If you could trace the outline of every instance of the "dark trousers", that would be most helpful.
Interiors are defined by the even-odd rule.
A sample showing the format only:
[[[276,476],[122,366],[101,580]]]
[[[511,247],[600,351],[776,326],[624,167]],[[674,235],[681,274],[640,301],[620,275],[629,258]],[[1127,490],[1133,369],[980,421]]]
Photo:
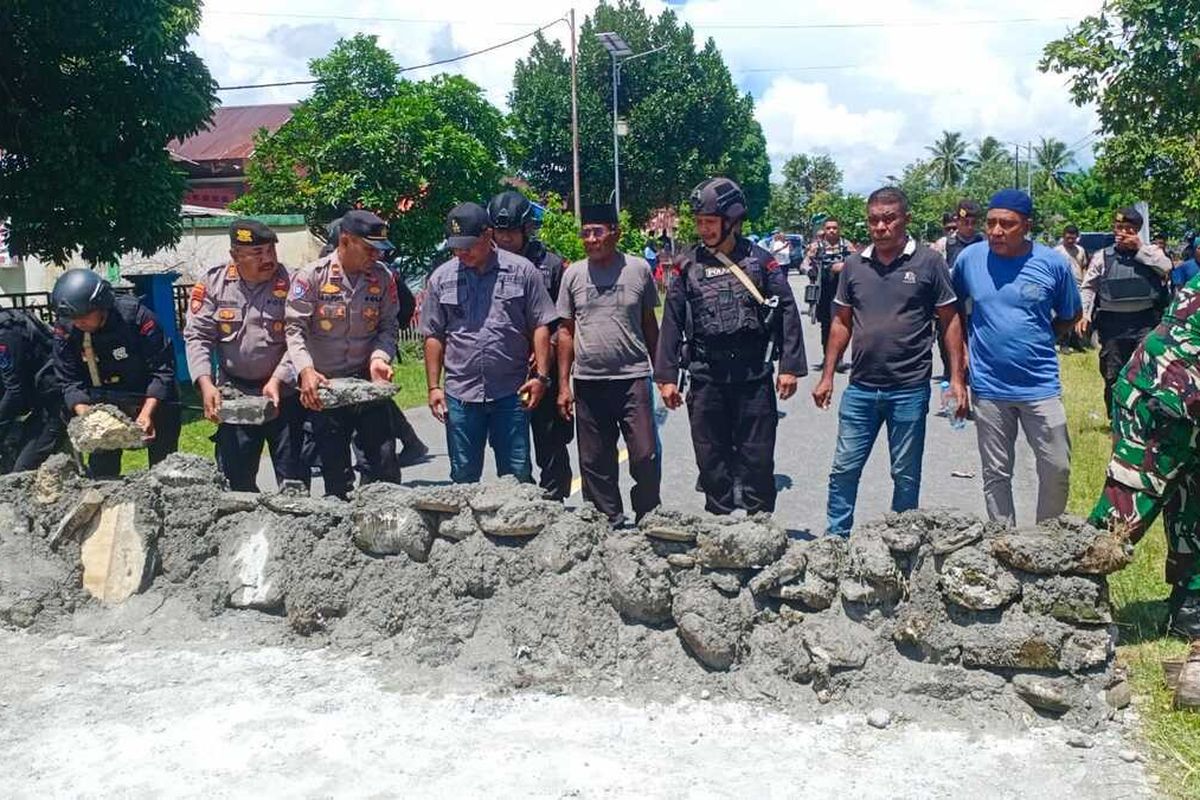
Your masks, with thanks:
[[[302,460],[301,451],[305,413],[297,394],[282,397],[278,417],[262,425],[242,425],[220,424],[214,438],[217,462],[228,481],[232,491],[259,492],[256,480],[263,444],[267,444],[271,457],[277,484],[282,485],[283,480],[298,480],[309,485],[309,470]]]
[[[390,399],[370,403],[326,410],[311,413],[310,418],[316,454],[320,457],[326,496],[335,496],[345,499],[353,486],[350,449],[351,438],[355,437],[363,452],[365,463],[362,479],[363,484],[379,481],[394,483],[400,483],[400,470],[397,461],[388,404],[393,404]]]
[[[177,450],[181,429],[181,411],[178,400],[160,402],[153,416],[155,435],[147,447],[150,467],[155,465]],[[120,475],[122,450],[110,450],[93,452],[88,461],[89,470],[94,478],[114,478]],[[133,419],[138,414],[139,406],[123,407],[122,410]]]
[[[1121,371],[1139,345],[1146,331],[1142,331],[1143,336],[1130,337],[1126,336],[1101,340],[1101,345],[1099,355],[1099,370],[1104,382],[1104,403],[1110,420],[1112,416],[1112,391]]]
[[[774,511],[777,493],[774,476],[774,454],[778,416],[772,380],[767,377],[758,381],[728,384],[694,381],[686,398],[693,446],[700,475],[700,483],[706,496],[705,509],[713,514],[729,514],[735,510],[734,483],[740,481],[742,489],[742,506],[749,513]]]
[[[947,381],[951,374],[949,356],[945,341],[945,332],[940,320],[935,318],[933,322],[935,338],[942,366],[942,374]]]
[[[660,504],[661,461],[648,378],[618,380],[574,380],[578,445],[583,497],[614,523],[624,515],[619,483],[618,434],[624,439],[628,453],[629,471],[634,483],[630,498],[634,515],[639,518]]]
[[[575,438],[572,423],[562,418],[557,409],[558,380],[554,378],[541,402],[530,413],[530,424],[536,464],[539,472],[539,484],[548,499],[564,500],[571,494],[572,473],[568,445]]]
[[[14,420],[6,425],[2,443],[3,451],[0,455],[0,473],[19,472],[37,469],[62,443],[66,428],[61,405],[33,408],[24,419]]]

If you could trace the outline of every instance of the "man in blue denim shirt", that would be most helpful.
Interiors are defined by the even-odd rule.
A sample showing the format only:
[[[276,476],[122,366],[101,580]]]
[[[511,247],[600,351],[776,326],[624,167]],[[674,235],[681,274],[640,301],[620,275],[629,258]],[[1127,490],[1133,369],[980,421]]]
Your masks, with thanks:
[[[485,443],[490,443],[495,455],[498,475],[513,475],[523,482],[532,482],[527,411],[542,402],[549,380],[550,336],[548,326],[558,317],[538,271],[527,259],[495,248],[488,212],[475,203],[464,203],[452,209],[446,221],[447,244],[455,256],[435,269],[428,282],[421,318],[428,389],[428,404],[435,417],[446,424],[452,482],[471,483],[481,478]],[[529,375],[529,354],[534,353],[535,373]],[[444,365],[445,389],[439,384]]]
[[[861,474],[881,427],[886,423],[893,481],[892,511],[917,508],[932,369],[933,321],[935,317],[944,333],[950,361],[951,389],[960,417],[968,411],[963,371],[963,336],[948,268],[942,256],[909,238],[906,228],[911,218],[906,195],[899,189],[888,187],[874,191],[867,201],[868,227],[873,242],[859,254],[849,255],[840,274],[822,377],[812,395],[818,408],[830,407],[835,369],[853,335],[854,346],[849,385],[840,404],[837,446],[829,479],[827,533],[847,537],[853,525],[853,516]]]

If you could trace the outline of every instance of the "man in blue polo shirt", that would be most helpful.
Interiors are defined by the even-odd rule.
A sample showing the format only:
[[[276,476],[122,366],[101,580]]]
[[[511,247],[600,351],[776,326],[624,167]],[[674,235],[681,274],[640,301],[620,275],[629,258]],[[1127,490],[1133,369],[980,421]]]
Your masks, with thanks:
[[[1017,189],[1006,189],[993,195],[986,218],[987,241],[970,245],[960,253],[953,270],[954,287],[961,305],[971,304],[967,321],[970,383],[975,397],[975,414],[986,507],[991,520],[1016,524],[1011,483],[1015,441],[1019,424],[1035,454],[1039,484],[1036,518],[1040,521],[1061,515],[1066,508],[1070,471],[1070,445],[1055,345],[1058,334],[1068,331],[1081,315],[1081,299],[1070,265],[1061,254],[1027,239],[1032,211],[1032,198]]]

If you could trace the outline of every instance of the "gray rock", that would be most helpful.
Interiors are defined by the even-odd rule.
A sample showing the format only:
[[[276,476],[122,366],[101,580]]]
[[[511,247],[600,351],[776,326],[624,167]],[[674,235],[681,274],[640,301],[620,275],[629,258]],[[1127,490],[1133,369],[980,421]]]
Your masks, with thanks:
[[[275,527],[279,519],[267,514],[259,513],[245,518],[223,543],[217,569],[225,582],[227,603],[233,607],[272,611],[282,607],[285,597],[285,564],[279,532]]]
[[[999,536],[991,544],[992,552],[1001,562],[1011,567],[1036,574],[1046,575],[1072,573],[1085,574],[1109,574],[1127,566],[1133,559],[1133,548],[1125,534],[1097,530],[1080,520],[1064,517],[1033,530],[1021,530]]]
[[[921,529],[911,524],[904,525],[886,526],[880,531],[880,535],[886,546],[892,551],[896,553],[906,554],[914,552],[919,548],[923,540]]]
[[[638,524],[639,529],[648,537],[675,542],[695,542],[699,533],[709,527],[708,521],[699,515],[659,508],[645,515]]]
[[[485,514],[499,511],[504,506],[511,503],[542,501],[542,490],[534,484],[523,484],[511,476],[504,476],[480,486],[469,499],[469,505],[478,514]]]
[[[1123,749],[1119,751],[1118,755],[1121,760],[1127,763],[1135,763],[1141,760],[1140,754],[1136,751],[1128,749]]]
[[[1025,610],[1033,614],[1044,614],[1066,622],[1085,624],[1107,624],[1113,621],[1106,580],[1098,577],[1066,575],[1050,577],[1032,581],[1025,586],[1022,601]]]
[[[812,678],[812,660],[805,646],[800,625],[787,621],[772,624],[756,624],[746,640],[749,651],[749,660],[752,666],[795,682],[803,682]]]
[[[1072,673],[1081,673],[1108,663],[1115,653],[1116,639],[1115,627],[1109,627],[1096,629],[1068,628],[1071,632],[1063,644],[1059,665],[1062,670]]]
[[[1129,706],[1132,701],[1132,692],[1130,684],[1127,680],[1120,680],[1105,691],[1105,699],[1109,706],[1115,709],[1123,709]]]
[[[806,575],[813,574],[827,581],[836,582],[841,576],[847,556],[848,543],[846,539],[836,536],[823,536],[802,544],[806,561],[805,569]]]
[[[228,516],[237,513],[254,511],[259,506],[260,494],[253,492],[223,492],[218,495],[216,513],[218,517]]]
[[[706,574],[713,586],[723,593],[731,596],[735,596],[741,591],[741,582],[737,574],[727,571],[716,570],[706,573]]]
[[[886,709],[881,708],[877,708],[869,712],[866,719],[867,723],[872,727],[878,729],[885,729],[889,727],[892,721],[892,713]]]
[[[954,551],[947,556],[941,566],[939,580],[942,591],[952,601],[965,608],[978,611],[1000,608],[1014,599],[1021,591],[1020,582],[994,558],[979,548],[971,547]]]
[[[476,486],[461,484],[449,484],[415,487],[410,489],[412,507],[422,511],[449,514],[457,514],[469,507],[469,502],[476,490]]]
[[[565,574],[577,565],[586,561],[590,556],[594,546],[607,531],[607,525],[581,524],[579,520],[570,518],[562,518],[546,527],[528,547],[524,554],[536,565],[544,571],[555,574]]]
[[[389,399],[399,391],[399,387],[390,383],[378,383],[357,378],[334,378],[318,389],[318,395],[324,409],[330,409],[374,402]]]
[[[56,548],[62,542],[74,540],[81,531],[89,524],[101,507],[105,499],[104,494],[94,488],[90,488],[81,495],[77,504],[57,526],[51,536],[50,541],[50,548]]]
[[[903,593],[903,579],[889,549],[880,536],[868,529],[862,529],[855,532],[849,540],[845,570],[847,576],[839,583],[842,596],[850,602],[880,604],[895,603]]]
[[[434,537],[434,533],[425,516],[408,505],[408,491],[402,487],[385,483],[373,483],[362,487],[353,494],[350,517],[354,543],[365,552],[375,555],[394,555],[403,553],[414,561],[422,563],[427,561]]]
[[[791,542],[781,558],[777,561],[769,565],[751,579],[748,586],[753,594],[758,595],[766,593],[782,585],[794,582],[804,574],[806,559],[804,547],[798,542]]]
[[[211,487],[220,488],[224,486],[225,480],[212,459],[190,454],[177,452],[169,455],[162,461],[150,469],[151,479],[158,485],[172,488]]]
[[[962,527],[939,527],[931,531],[929,538],[933,552],[938,555],[944,555],[976,542],[982,538],[983,530],[983,523],[975,521]]]
[[[770,596],[785,600],[799,602],[812,609],[821,610],[829,608],[838,594],[839,584],[824,579],[811,572],[806,572],[801,582],[782,585],[768,592]]]
[[[326,513],[342,516],[348,514],[350,509],[349,504],[337,498],[332,497],[314,498],[307,495],[307,491],[300,481],[285,481],[279,492],[262,494],[259,501],[263,507],[276,512],[296,516],[307,516]]]
[[[1074,687],[1070,681],[1043,676],[1023,673],[1014,676],[1012,680],[1012,688],[1018,696],[1032,707],[1055,714],[1066,713],[1072,706],[1071,696]]]
[[[75,465],[71,457],[63,453],[52,454],[37,470],[33,486],[34,500],[40,505],[50,505],[58,501],[67,487],[76,481],[79,476]]]
[[[145,448],[147,444],[143,430],[118,408],[108,404],[98,404],[91,407],[85,415],[72,417],[68,424],[68,435],[75,450],[81,453],[90,453],[95,451]]]
[[[1058,621],[1045,617],[1027,615],[1017,606],[1012,606],[1005,611],[1000,621],[993,623],[978,622],[961,630],[962,664],[974,667],[1053,671],[1064,670],[1064,648],[1072,629]],[[1077,653],[1075,661],[1086,660]]]
[[[509,501],[493,512],[481,512],[476,514],[477,523],[485,534],[503,537],[525,537],[536,536],[546,527],[554,523],[563,514],[563,505],[558,502],[540,499],[531,501],[519,500]]]
[[[858,669],[863,667],[875,648],[874,635],[871,630],[845,617],[828,611],[805,619],[800,625],[805,645],[814,663],[820,665],[826,673],[831,669]]]
[[[1076,731],[1071,733],[1067,739],[1067,744],[1071,747],[1079,749],[1090,749],[1094,747],[1094,740],[1089,736],[1081,732]]]
[[[438,526],[437,532],[439,536],[457,542],[481,532],[474,515],[470,509],[464,508],[455,514],[441,520]]]
[[[265,396],[243,395],[227,399],[223,398],[218,413],[218,417],[221,423],[236,425],[261,425],[271,421],[278,417],[278,410],[272,401]]]
[[[779,527],[765,514],[721,525],[713,525],[697,535],[697,561],[704,567],[741,569],[767,566],[777,560],[785,551],[788,541],[785,531]]]
[[[609,579],[611,603],[621,616],[631,621],[652,625],[662,624],[671,618],[672,596],[667,564],[654,553],[644,538],[613,533],[604,539],[602,550],[603,562]]]
[[[696,560],[694,556],[680,553],[671,553],[666,556],[666,561],[672,568],[685,570],[692,569],[696,566]]]
[[[750,629],[754,611],[753,602],[748,591],[729,598],[715,588],[706,577],[693,573],[683,573],[671,602],[671,615],[676,622],[679,635],[691,653],[710,669],[722,671],[729,669],[740,656],[743,638]]]

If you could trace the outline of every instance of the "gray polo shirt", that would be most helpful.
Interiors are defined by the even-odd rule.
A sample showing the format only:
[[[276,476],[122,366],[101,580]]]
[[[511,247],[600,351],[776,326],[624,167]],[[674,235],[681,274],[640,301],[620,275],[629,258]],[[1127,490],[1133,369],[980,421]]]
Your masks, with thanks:
[[[494,401],[514,395],[527,378],[533,331],[558,319],[539,272],[526,258],[503,251],[494,251],[484,272],[462,265],[456,257],[437,267],[428,280],[421,316],[420,331],[426,337],[436,338],[445,344],[445,394],[464,402]]]
[[[642,326],[645,313],[654,313],[658,300],[656,287],[649,265],[640,258],[617,252],[614,265],[596,267],[588,258],[571,264],[563,276],[557,303],[558,317],[575,321],[574,377],[581,380],[619,380],[648,377],[651,373],[651,360]]]
[[[928,383],[932,373],[933,320],[939,307],[955,303],[956,298],[947,264],[941,255],[910,238],[900,255],[886,267],[876,259],[873,245],[847,258],[839,279],[835,304],[853,309],[851,383],[869,389],[905,389]]]

